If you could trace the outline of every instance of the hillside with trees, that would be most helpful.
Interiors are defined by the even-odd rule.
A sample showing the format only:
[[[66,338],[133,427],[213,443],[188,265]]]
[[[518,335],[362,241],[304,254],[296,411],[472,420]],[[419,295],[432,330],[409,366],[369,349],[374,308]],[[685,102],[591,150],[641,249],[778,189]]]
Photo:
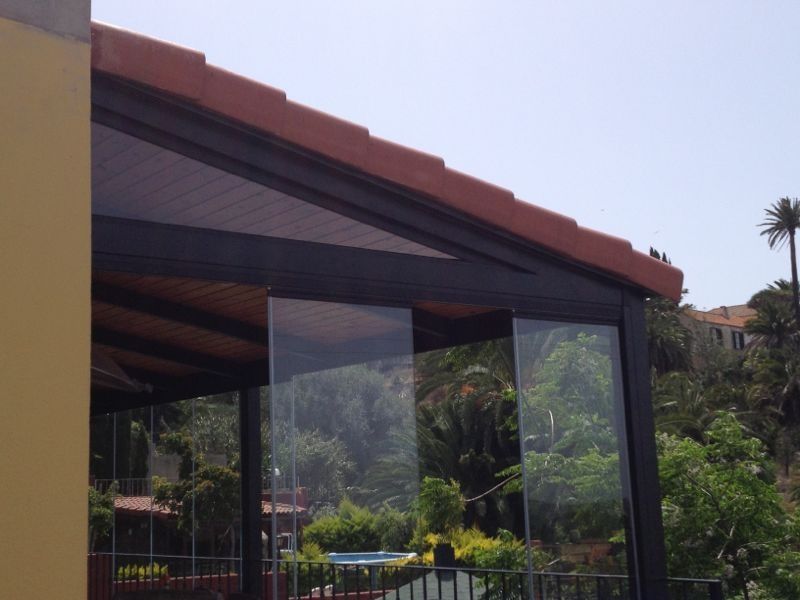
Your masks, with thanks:
[[[658,436],[662,505],[670,576],[719,577],[727,584],[728,596],[747,600],[800,598],[800,482],[800,316],[794,232],[800,227],[800,201],[783,197],[768,209],[760,230],[773,250],[789,244],[791,281],[779,280],[754,293],[747,305],[756,312],[744,328],[751,340],[743,352],[723,349],[713,337],[692,332],[681,315],[690,307],[659,297],[649,299],[646,310],[650,352],[653,400]],[[652,249],[652,256],[667,261],[667,257]]]

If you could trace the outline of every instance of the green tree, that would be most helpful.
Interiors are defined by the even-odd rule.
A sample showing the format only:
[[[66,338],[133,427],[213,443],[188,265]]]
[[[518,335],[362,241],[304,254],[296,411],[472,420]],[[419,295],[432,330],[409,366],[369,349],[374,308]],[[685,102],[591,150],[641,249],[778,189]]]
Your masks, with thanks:
[[[462,526],[463,515],[465,506],[465,500],[461,493],[458,483],[451,479],[449,482],[439,478],[425,476],[422,482],[418,502],[420,518],[426,530],[440,537],[442,541],[449,542],[454,532]]]
[[[240,495],[240,474],[230,466],[223,466],[209,463],[204,454],[196,452],[191,436],[183,432],[172,432],[161,436],[162,449],[167,453],[180,455],[179,478],[177,482],[172,482],[160,477],[153,477],[154,501],[167,507],[177,516],[177,526],[181,531],[189,533],[202,526],[210,529],[211,542],[216,546],[225,537],[229,537],[229,550],[232,556],[236,547],[236,532],[235,523],[239,517]]]
[[[762,300],[758,305],[755,316],[748,320],[745,326],[745,331],[754,337],[753,345],[759,347],[780,349],[786,347],[797,337],[797,328],[790,307],[786,304],[773,300]]]
[[[662,296],[655,295],[648,298],[645,303],[645,313],[650,363],[651,367],[658,376],[673,371],[682,371],[689,370],[691,363],[691,349],[692,335],[688,328],[681,323],[680,319],[684,306],[679,303]],[[663,254],[651,247],[650,256],[667,263],[672,264],[664,252]]]
[[[669,572],[673,576],[723,577],[732,592],[743,594],[746,599],[754,585],[769,588],[792,584],[782,573],[774,558],[796,544],[792,523],[785,512],[775,486],[772,463],[759,440],[747,437],[737,419],[728,413],[720,416],[709,427],[705,443],[661,433],[658,438],[660,480],[662,489],[662,505]],[[784,556],[786,561],[795,560],[790,556]]]
[[[113,527],[114,513],[114,497],[116,493],[116,485],[110,485],[104,493],[99,491],[94,487],[89,485],[88,492],[89,514],[89,551],[93,552],[98,541],[106,537]]]
[[[782,248],[788,241],[790,249],[791,276],[793,299],[793,310],[795,321],[800,324],[800,292],[798,286],[797,262],[795,236],[796,232],[800,227],[800,201],[796,198],[783,197],[766,209],[766,216],[765,221],[758,225],[762,228],[761,235],[766,235],[771,249]]]
[[[381,546],[381,533],[378,529],[378,517],[366,507],[358,506],[346,498],[339,505],[336,514],[321,516],[303,529],[304,546],[309,543],[316,545],[326,552],[362,552],[366,550],[373,550]]]

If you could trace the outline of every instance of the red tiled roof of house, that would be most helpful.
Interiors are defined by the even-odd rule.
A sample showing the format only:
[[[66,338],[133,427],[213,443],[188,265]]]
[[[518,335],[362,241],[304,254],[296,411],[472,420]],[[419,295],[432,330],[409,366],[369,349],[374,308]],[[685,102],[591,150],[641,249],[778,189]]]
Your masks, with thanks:
[[[724,315],[690,309],[686,309],[685,314],[693,319],[697,321],[719,325],[723,325],[738,328],[744,328],[747,321],[753,317],[749,316],[744,317],[740,316],[733,316],[725,317]]]
[[[756,310],[750,307],[746,304],[739,304],[741,305],[725,306],[721,306],[704,312],[725,316],[726,314],[731,317],[741,317],[747,319],[752,317],[756,314]]]
[[[173,514],[173,511],[164,505],[153,502],[152,496],[115,496],[114,501],[115,511],[125,514],[131,514],[136,515],[150,512],[152,505],[154,515],[164,518]],[[292,513],[292,506],[285,503],[276,503],[276,511],[279,516],[290,516]],[[272,505],[270,501],[262,501],[262,516],[269,517],[272,513]],[[302,514],[306,512],[306,508],[297,506],[297,513]]]
[[[447,167],[442,159],[371,135],[367,129],[289,100],[282,91],[206,63],[204,53],[104,24],[92,23],[92,68],[97,71],[136,82],[182,98],[202,108],[270,134],[374,176],[382,178],[428,196],[434,200],[567,258],[606,272],[653,292],[679,300],[684,276],[680,270],[633,249],[629,241],[580,226],[573,219],[516,198],[512,192]]]

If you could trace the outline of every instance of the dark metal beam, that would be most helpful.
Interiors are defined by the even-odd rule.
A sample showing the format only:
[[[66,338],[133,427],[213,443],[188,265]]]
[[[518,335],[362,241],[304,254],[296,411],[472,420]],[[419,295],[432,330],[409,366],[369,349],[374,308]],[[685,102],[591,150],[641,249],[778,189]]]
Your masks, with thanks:
[[[92,341],[101,344],[122,350],[135,352],[141,354],[196,368],[207,372],[232,378],[240,377],[242,370],[242,366],[219,357],[198,352],[181,347],[97,326],[92,327]]]
[[[579,318],[618,322],[621,299],[620,288],[564,271],[557,276],[548,277],[487,265],[260,236],[99,216],[93,218],[93,258],[95,268],[143,273],[154,273],[247,283],[270,286],[270,295],[408,306],[417,300],[436,300],[488,306],[514,307]]]
[[[92,390],[91,399],[91,414],[94,415],[174,402],[182,400],[234,391],[247,387],[258,387],[268,384],[268,367],[266,359],[250,363],[240,368],[241,374],[238,379],[207,373],[203,373],[173,378],[169,386],[159,386],[151,392],[131,393],[113,390]]]
[[[92,299],[109,304],[143,313],[162,319],[200,328],[227,336],[262,345],[266,344],[267,338],[267,327],[259,327],[234,319],[199,309],[101,282],[92,282]]]
[[[622,463],[627,465],[626,477],[629,482],[630,498],[626,498],[625,505],[629,518],[628,552],[630,573],[635,576],[636,596],[639,600],[665,600],[669,598],[667,584],[666,562],[661,511],[661,499],[650,384],[650,372],[647,351],[647,338],[643,300],[640,296],[625,292],[622,326],[620,331],[624,394],[626,445]]]
[[[156,390],[165,390],[175,387],[181,378],[176,376],[137,367],[131,367],[124,364],[124,360],[116,361],[126,374],[141,383],[145,384],[149,384]]]
[[[241,472],[241,486],[240,491],[242,527],[242,578],[241,591],[260,599],[263,595],[262,558],[262,534],[261,525],[262,503],[261,495],[262,491],[261,471],[262,467],[260,389],[256,387],[241,390],[239,397],[239,408]]]
[[[414,341],[415,352],[423,352],[438,349],[511,337],[513,330],[512,320],[514,315],[508,310],[499,310],[451,319],[432,314],[415,308],[413,314],[413,321],[415,326]],[[417,323],[424,324],[424,329],[417,329]],[[429,331],[435,331],[437,335],[431,335]]]

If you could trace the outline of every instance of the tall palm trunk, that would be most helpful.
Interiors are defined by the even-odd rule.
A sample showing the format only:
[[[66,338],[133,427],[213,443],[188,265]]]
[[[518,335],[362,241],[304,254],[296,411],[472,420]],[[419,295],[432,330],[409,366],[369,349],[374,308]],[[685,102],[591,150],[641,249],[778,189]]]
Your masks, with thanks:
[[[790,245],[790,251],[791,271],[794,309],[795,321],[796,326],[800,327],[800,293],[798,280],[795,236],[795,232],[791,231],[789,239]]]

